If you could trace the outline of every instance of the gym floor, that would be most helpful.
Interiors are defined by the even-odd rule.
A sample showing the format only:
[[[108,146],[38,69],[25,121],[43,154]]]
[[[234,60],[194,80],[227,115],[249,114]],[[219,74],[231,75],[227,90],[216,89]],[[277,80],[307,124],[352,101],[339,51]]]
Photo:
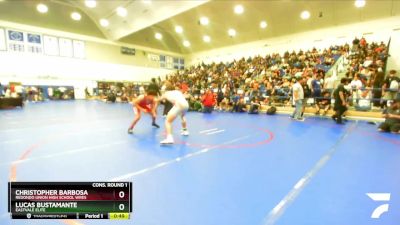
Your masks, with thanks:
[[[60,102],[29,103],[22,109],[0,110],[0,186],[0,195],[3,202],[0,206],[0,224],[119,224],[154,225],[256,225],[276,224],[281,225],[334,225],[377,224],[384,225],[399,224],[400,215],[400,135],[376,132],[377,125],[371,125],[364,121],[350,121],[343,125],[336,125],[332,120],[320,117],[307,117],[305,122],[292,121],[287,115],[258,115],[223,113],[206,114],[191,112],[187,113],[189,136],[181,138],[179,117],[174,123],[176,145],[160,146],[159,141],[164,138],[164,117],[157,118],[160,129],[152,128],[150,116],[144,114],[131,135],[126,132],[133,117],[132,107],[128,104],[109,104],[98,101],[64,101]],[[9,180],[24,181],[133,181],[133,212],[129,221],[117,221],[81,220],[75,221],[35,220],[10,220],[7,211],[7,184]],[[388,202],[373,201],[366,193],[392,193]],[[381,204],[389,204],[389,211],[381,215],[379,219],[371,217],[372,212]]]

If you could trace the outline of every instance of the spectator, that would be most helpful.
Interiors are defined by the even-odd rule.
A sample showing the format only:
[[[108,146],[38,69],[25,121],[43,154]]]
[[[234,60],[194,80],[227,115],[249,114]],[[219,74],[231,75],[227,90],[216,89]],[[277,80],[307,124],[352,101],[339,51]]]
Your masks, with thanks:
[[[187,93],[189,89],[187,82],[183,81],[181,85],[181,89],[182,93]]]
[[[300,82],[301,86],[302,86],[303,90],[304,97],[302,105],[302,110],[301,117],[303,117],[308,100],[311,98],[311,91],[308,85],[307,84],[307,77],[303,77]]]
[[[371,110],[371,92],[370,88],[363,88],[359,90],[357,90],[358,94],[357,93],[358,98],[356,103],[355,108],[358,111],[367,111]]]
[[[382,92],[381,87],[383,86],[384,80],[384,73],[382,72],[377,72],[373,77],[371,81],[373,89],[373,105],[377,107],[380,106],[380,99],[382,96]]]
[[[188,91],[192,94],[199,95],[204,90],[211,87],[215,94],[215,98],[219,104],[220,108],[225,108],[224,98],[231,100],[229,104],[234,105],[237,98],[231,95],[237,93],[245,97],[245,101],[249,103],[254,96],[269,96],[266,101],[270,104],[280,102],[286,105],[288,97],[293,94],[289,92],[294,84],[290,81],[295,77],[310,77],[309,83],[314,95],[318,96],[318,90],[315,94],[311,81],[319,79],[319,93],[323,91],[321,85],[322,83],[324,90],[333,91],[336,74],[334,74],[335,79],[329,80],[329,78],[325,79],[325,71],[328,71],[340,54],[350,57],[343,59],[350,65],[349,76],[353,78],[353,74],[358,73],[364,64],[369,66],[362,71],[367,75],[364,77],[373,76],[372,71],[384,68],[384,60],[387,53],[387,47],[383,44],[379,45],[375,43],[369,44],[361,44],[359,39],[358,43],[355,43],[357,50],[350,54],[350,48],[348,44],[341,46],[334,46],[318,51],[315,48],[307,51],[291,52],[286,52],[282,55],[275,53],[264,57],[258,56],[248,58],[244,58],[230,62],[217,64],[213,63],[207,65],[203,63],[198,66],[194,66],[183,71],[178,71],[176,74],[167,76],[167,80],[177,85],[187,82],[189,88]],[[322,76],[312,79],[312,74],[321,74]],[[372,82],[366,79],[363,85],[365,86]]]
[[[114,92],[112,91],[111,90],[107,96],[107,100],[106,101],[108,102],[115,103],[116,99],[116,96]]]
[[[86,87],[84,91],[85,91],[85,98],[87,98],[91,97],[91,96],[88,90],[88,87]],[[48,94],[49,96],[52,96],[53,92],[52,94],[52,88],[51,91],[51,95],[50,94],[49,88],[50,89],[49,87],[48,90]]]
[[[328,112],[331,107],[331,96],[330,92],[326,91],[325,90],[322,94],[322,98],[317,99],[316,104],[316,106],[317,110],[315,114],[317,115],[321,114],[320,113],[321,108],[323,111],[323,115],[325,116],[327,112]]]
[[[225,97],[221,102],[220,105],[220,109],[221,111],[225,111],[226,112],[231,111],[232,105],[229,99],[230,98]]]
[[[363,36],[360,40],[360,46],[365,48],[367,44],[366,41],[366,40]]]
[[[224,98],[224,94],[220,86],[217,90],[217,105],[218,109],[216,109],[222,111],[221,103]]]
[[[153,78],[151,79],[151,83],[148,85],[147,90],[149,92],[155,93],[155,96],[161,96],[160,88],[158,84],[157,85],[156,80],[157,79]]]
[[[348,81],[346,78],[342,78],[341,81],[341,82],[334,92],[333,94],[334,96],[335,102],[334,107],[335,113],[332,117],[332,119],[336,121],[337,124],[343,124],[342,120],[342,116],[347,110],[347,98],[348,92],[344,87],[346,84],[347,86]]]
[[[259,97],[253,97],[253,99],[251,100],[249,112],[247,113],[252,114],[258,114],[259,112],[259,110],[261,106],[260,102],[258,98]]]
[[[359,92],[358,92],[362,87],[363,85],[360,79],[359,78],[359,73],[356,73],[353,78],[353,79],[350,84],[352,92],[352,99],[353,99],[352,103],[355,105],[358,100],[359,96]]]
[[[144,85],[140,85],[139,88],[139,93],[140,95],[144,95],[145,93],[145,89]]]
[[[311,83],[311,87],[312,97],[315,99],[320,97],[321,95],[321,85],[320,78],[322,77],[318,76],[320,75],[314,74],[313,79]]]
[[[334,84],[336,80],[336,76],[332,75],[330,76],[328,76],[325,80],[324,85],[324,89],[325,91],[330,93],[331,95],[333,92],[334,88]]]
[[[245,112],[247,111],[245,101],[244,103],[244,98],[240,98],[233,106],[232,112]]]
[[[193,110],[199,112],[203,111],[202,110],[202,105],[200,100],[198,96],[195,98],[194,106],[193,104],[194,107]]]
[[[302,110],[303,106],[302,108],[303,103],[304,95],[303,89],[299,81],[303,78],[298,78],[297,77],[296,82],[293,86],[293,104],[295,105],[295,109],[291,117],[293,119],[295,119],[299,121],[304,121],[304,117],[301,116]]]
[[[400,134],[400,98],[397,98],[393,104],[388,108],[386,112],[384,112],[383,116],[385,119],[385,121],[379,126],[378,131],[385,132],[390,132]]]
[[[210,89],[207,89],[206,93],[202,96],[203,112],[206,113],[211,113],[213,110],[215,103],[216,103],[214,95]]]
[[[391,70],[389,73],[389,75],[384,82],[383,86],[382,87],[382,93],[383,99],[382,104],[383,102],[383,107],[386,107],[387,103],[387,101],[390,101],[396,99],[396,95],[398,94],[399,88],[399,83],[400,81],[398,77],[396,77],[396,72],[395,70]]]
[[[358,52],[360,40],[356,37],[355,38],[352,42],[353,46],[352,47],[352,51],[354,52]]]

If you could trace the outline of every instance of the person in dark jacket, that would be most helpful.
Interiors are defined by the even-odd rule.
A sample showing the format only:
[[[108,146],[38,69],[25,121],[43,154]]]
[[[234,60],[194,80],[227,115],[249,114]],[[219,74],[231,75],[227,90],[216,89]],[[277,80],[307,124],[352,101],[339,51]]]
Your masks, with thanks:
[[[157,85],[156,80],[157,79],[153,78],[152,77],[151,82],[148,86],[147,89],[147,91],[154,93],[156,93],[156,96],[161,96],[160,88],[158,84]]]
[[[400,98],[398,97],[392,105],[384,112],[383,116],[386,120],[379,126],[378,131],[385,132],[389,132],[396,133],[400,134]]]
[[[342,120],[342,116],[347,110],[347,101],[348,91],[343,87],[348,84],[348,80],[347,78],[343,78],[342,77],[341,82],[336,89],[333,94],[335,101],[334,107],[335,113],[332,117],[332,119],[336,121],[337,124],[343,124]]]
[[[252,114],[258,114],[261,106],[260,101],[258,98],[259,97],[253,97],[253,99],[251,100],[249,112],[247,113]]]

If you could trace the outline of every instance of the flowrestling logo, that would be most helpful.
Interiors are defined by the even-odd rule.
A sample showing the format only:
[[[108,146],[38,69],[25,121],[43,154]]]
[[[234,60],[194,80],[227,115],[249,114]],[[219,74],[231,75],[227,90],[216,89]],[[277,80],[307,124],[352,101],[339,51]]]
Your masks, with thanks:
[[[389,204],[384,202],[389,202],[391,194],[389,193],[366,193],[366,195],[370,198],[375,201],[384,203],[375,208],[371,215],[371,218],[375,219],[379,219],[381,215],[389,210]]]

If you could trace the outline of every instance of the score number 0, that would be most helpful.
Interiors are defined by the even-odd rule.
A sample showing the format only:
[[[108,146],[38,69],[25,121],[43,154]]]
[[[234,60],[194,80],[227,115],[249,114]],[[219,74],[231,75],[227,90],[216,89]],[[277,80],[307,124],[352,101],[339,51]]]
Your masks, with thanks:
[[[125,196],[125,195],[124,191],[120,191],[118,195],[122,200]],[[122,211],[123,211],[125,207],[124,204],[119,204],[119,210]]]

